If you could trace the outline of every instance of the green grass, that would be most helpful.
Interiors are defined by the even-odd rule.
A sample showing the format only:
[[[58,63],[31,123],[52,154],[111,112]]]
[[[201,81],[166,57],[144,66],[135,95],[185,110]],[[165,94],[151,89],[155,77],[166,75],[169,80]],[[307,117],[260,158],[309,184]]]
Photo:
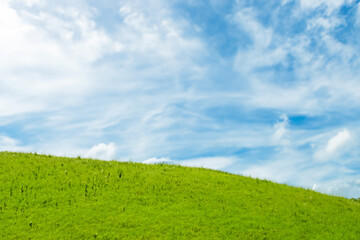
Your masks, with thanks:
[[[136,163],[109,162],[76,158],[65,158],[33,154],[2,152],[0,156],[0,239],[356,239],[360,239],[360,202],[338,197],[330,196],[312,191],[207,169],[182,167],[171,165],[147,165]]]

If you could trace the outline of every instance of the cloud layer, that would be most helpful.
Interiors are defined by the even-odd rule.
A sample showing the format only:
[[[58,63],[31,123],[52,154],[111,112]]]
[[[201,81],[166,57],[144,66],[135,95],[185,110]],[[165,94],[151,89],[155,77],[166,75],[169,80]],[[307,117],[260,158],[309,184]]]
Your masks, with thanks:
[[[159,161],[175,161],[178,165],[199,166],[270,179],[289,184],[311,188],[315,187],[318,191],[351,197],[359,197],[360,162],[359,142],[360,68],[360,45],[359,2],[351,0],[329,1],[285,0],[276,2],[250,1],[195,1],[131,0],[97,2],[84,0],[76,1],[8,0],[0,2],[0,150],[42,152],[70,156],[82,156],[105,159],[144,161],[151,163]]]

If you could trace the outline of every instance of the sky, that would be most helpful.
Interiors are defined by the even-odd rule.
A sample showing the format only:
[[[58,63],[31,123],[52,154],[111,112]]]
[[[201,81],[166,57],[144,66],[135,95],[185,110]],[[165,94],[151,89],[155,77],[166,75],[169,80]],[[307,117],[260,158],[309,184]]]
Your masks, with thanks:
[[[77,156],[110,160],[155,163],[163,162],[174,164],[209,168],[278,182],[344,197],[360,197],[360,41],[360,0],[282,0],[277,1],[237,0],[103,0],[0,0],[0,151],[33,152],[73,157]]]

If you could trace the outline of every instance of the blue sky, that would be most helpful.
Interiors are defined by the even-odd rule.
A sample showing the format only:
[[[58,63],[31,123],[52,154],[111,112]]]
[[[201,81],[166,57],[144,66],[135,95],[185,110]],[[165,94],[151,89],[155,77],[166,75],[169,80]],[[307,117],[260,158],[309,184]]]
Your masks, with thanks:
[[[360,43],[360,2],[353,0],[284,0],[280,1],[164,0],[49,1],[41,0],[2,0],[0,6],[0,150],[34,152],[70,156],[78,156],[125,161],[129,160],[149,163],[166,162],[189,166],[200,166],[310,188],[321,192],[348,197],[360,197]]]

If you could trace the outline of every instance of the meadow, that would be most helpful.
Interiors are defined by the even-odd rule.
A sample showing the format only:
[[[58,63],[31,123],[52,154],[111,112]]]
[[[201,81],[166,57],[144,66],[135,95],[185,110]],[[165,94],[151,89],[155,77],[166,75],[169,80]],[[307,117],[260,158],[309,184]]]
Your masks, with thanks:
[[[360,201],[322,194],[309,190],[202,168],[193,168],[164,164],[147,165],[139,163],[94,160],[22,153],[0,152],[0,239],[353,239],[360,240]]]

